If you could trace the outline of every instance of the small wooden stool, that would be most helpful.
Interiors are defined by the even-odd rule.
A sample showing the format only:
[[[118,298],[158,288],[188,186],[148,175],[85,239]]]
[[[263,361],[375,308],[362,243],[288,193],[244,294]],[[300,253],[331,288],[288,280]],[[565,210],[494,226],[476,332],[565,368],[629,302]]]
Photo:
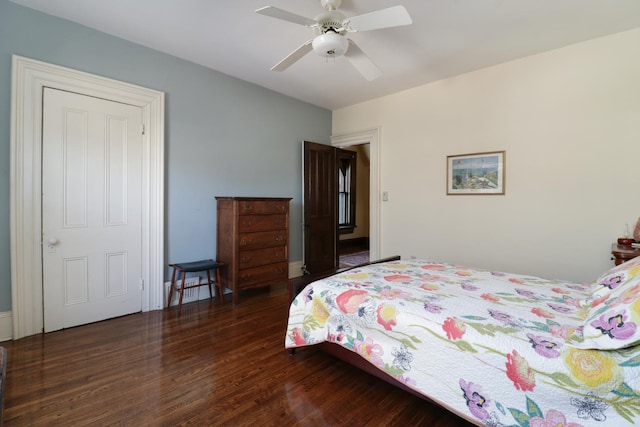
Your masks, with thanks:
[[[202,260],[193,262],[169,264],[173,269],[168,300],[168,307],[170,307],[174,286],[179,293],[178,315],[180,314],[184,290],[204,286],[209,286],[210,296],[213,297],[212,290],[212,285],[214,282],[211,278],[210,270],[216,270],[216,278],[215,282],[218,287],[219,295],[222,305],[224,302],[224,288],[221,281],[220,272],[220,268],[225,264],[211,260]],[[198,283],[197,285],[185,286],[186,273],[201,272],[206,270],[207,276],[207,282]],[[180,272],[182,274],[181,283],[176,287],[176,272]]]

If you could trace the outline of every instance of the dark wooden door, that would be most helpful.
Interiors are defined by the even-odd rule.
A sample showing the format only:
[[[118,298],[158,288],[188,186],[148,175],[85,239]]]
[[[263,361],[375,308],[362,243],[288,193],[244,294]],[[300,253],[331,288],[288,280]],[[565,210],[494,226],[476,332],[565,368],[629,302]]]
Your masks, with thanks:
[[[331,269],[336,268],[338,264],[337,239],[338,230],[337,223],[337,149],[331,146],[304,141],[304,168],[303,175],[304,210],[303,214],[304,232],[304,271],[312,274]]]

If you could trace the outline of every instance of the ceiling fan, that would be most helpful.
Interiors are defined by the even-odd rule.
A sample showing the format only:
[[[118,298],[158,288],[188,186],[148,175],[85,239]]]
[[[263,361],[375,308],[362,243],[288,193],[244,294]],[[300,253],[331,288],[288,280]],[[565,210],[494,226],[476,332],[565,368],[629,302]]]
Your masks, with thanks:
[[[266,6],[256,10],[257,13],[315,29],[316,36],[303,44],[270,69],[276,71],[283,71],[313,50],[319,55],[329,58],[334,58],[344,55],[352,64],[367,80],[371,81],[381,76],[382,72],[366,54],[357,46],[353,40],[347,38],[346,34],[350,32],[358,32],[412,24],[412,20],[404,6],[395,6],[348,18],[336,10],[342,5],[342,0],[320,0],[321,5],[326,11],[312,19],[272,6]]]

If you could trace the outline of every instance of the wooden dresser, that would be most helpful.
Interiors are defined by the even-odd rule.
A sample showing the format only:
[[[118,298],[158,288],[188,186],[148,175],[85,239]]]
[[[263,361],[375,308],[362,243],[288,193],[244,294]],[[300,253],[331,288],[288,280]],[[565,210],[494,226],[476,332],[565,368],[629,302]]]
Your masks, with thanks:
[[[233,290],[233,303],[237,305],[239,293],[242,289],[268,286],[275,282],[288,280],[289,205],[291,198],[217,197],[217,261],[226,264],[221,270],[223,285]]]

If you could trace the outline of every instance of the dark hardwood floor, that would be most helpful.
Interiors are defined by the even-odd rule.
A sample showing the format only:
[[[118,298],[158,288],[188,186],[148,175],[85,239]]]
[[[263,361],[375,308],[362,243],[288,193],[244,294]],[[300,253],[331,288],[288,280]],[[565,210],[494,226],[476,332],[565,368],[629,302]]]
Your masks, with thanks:
[[[246,291],[241,295],[240,304],[234,308],[228,300],[223,307],[216,301],[202,301],[185,305],[179,318],[175,309],[136,314],[83,326],[2,343],[8,351],[4,426],[144,426],[207,425],[302,426],[468,426],[467,421],[312,348],[300,350],[290,357],[283,347],[287,313],[287,293],[284,285],[275,285],[270,289]]]

